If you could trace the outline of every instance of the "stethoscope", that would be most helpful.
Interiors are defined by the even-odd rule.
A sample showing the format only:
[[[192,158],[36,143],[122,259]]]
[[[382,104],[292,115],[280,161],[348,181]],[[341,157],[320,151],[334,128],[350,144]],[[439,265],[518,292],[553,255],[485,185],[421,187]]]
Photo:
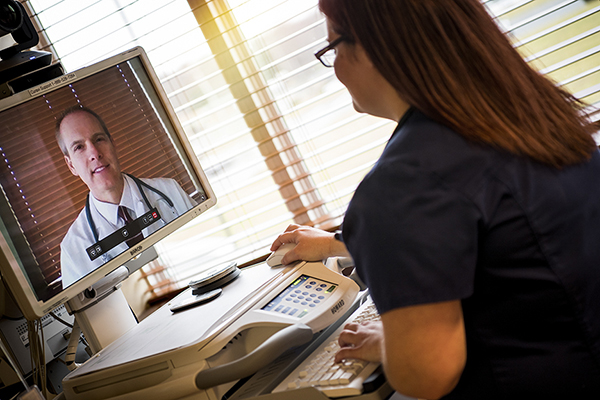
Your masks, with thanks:
[[[166,194],[135,177],[130,174],[124,173],[129,177],[135,182],[141,194],[143,199],[149,210],[153,208],[144,192],[143,187],[159,195],[163,200],[167,202],[170,207],[173,208],[174,204],[170,198]],[[86,203],[85,210],[88,223],[94,237],[94,241],[96,244],[99,240],[97,229],[91,214],[90,207],[89,192],[86,198]],[[103,253],[103,257],[108,255],[104,254]]]

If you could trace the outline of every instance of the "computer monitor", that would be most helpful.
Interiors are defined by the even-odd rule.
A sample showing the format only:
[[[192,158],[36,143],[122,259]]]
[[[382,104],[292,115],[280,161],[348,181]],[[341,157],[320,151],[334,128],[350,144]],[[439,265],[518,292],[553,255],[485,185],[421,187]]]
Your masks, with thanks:
[[[216,198],[166,95],[142,48],[138,47],[0,100],[0,266],[3,277],[26,319],[37,319],[80,293],[105,276],[214,205]],[[125,208],[122,212],[112,201],[120,191]],[[56,130],[57,121],[62,121],[57,135]]]

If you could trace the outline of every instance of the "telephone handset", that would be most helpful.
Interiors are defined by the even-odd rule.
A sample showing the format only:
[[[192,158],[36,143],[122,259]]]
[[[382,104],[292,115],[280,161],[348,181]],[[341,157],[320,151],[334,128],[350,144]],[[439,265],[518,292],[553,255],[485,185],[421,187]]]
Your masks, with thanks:
[[[254,293],[251,300],[245,299],[233,309],[238,309],[238,314],[234,316],[235,320],[223,329],[200,351],[198,355],[209,357],[215,353],[214,348],[221,348],[238,333],[250,327],[274,328],[281,329],[290,325],[305,324],[315,333],[330,325],[349,308],[359,292],[359,287],[355,282],[327,268],[321,263],[310,263],[302,262],[284,272],[281,276],[261,291]]]
[[[250,353],[237,360],[201,371],[197,375],[195,381],[198,388],[205,389],[248,376],[267,365],[288,349],[310,342],[314,334],[325,328],[338,319],[351,306],[359,291],[358,285],[350,279],[340,279],[340,275],[326,268],[320,263],[306,263],[275,287],[270,289],[272,295],[263,297],[249,310],[227,328],[215,339],[214,344],[219,347],[223,340],[230,340],[234,332],[241,332],[247,327],[269,327],[285,326],[266,340]],[[210,351],[212,342],[199,354]]]

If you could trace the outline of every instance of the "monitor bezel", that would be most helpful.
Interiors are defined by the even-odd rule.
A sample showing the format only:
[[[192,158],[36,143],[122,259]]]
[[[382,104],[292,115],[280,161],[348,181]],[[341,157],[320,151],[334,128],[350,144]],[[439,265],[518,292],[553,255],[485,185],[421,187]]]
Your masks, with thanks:
[[[146,53],[142,47],[136,47],[129,50],[64,75],[59,78],[54,78],[31,89],[13,95],[0,101],[0,111],[11,108],[90,76],[135,58],[139,58],[159,101],[175,132],[183,153],[189,162],[190,172],[196,176],[191,178],[197,180],[205,191],[207,199],[140,242],[136,247],[117,256],[97,269],[45,301],[39,300],[25,273],[20,266],[3,234],[0,232],[0,269],[14,299],[26,319],[31,320],[39,318],[77,296],[110,273],[203,213],[216,204],[217,200],[213,191],[177,116],[152,66]]]

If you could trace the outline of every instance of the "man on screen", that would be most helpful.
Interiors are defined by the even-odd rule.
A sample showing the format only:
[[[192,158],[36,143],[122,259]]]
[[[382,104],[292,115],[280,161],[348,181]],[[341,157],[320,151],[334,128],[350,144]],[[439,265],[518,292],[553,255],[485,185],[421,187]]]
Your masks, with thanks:
[[[87,108],[78,106],[65,111],[56,123],[56,139],[63,153],[65,161],[72,174],[79,177],[89,189],[86,205],[69,229],[61,244],[61,266],[63,288],[68,286],[112,258],[138,243],[142,239],[190,209],[196,204],[172,178],[141,179],[122,173],[114,143],[104,122],[95,112]]]

